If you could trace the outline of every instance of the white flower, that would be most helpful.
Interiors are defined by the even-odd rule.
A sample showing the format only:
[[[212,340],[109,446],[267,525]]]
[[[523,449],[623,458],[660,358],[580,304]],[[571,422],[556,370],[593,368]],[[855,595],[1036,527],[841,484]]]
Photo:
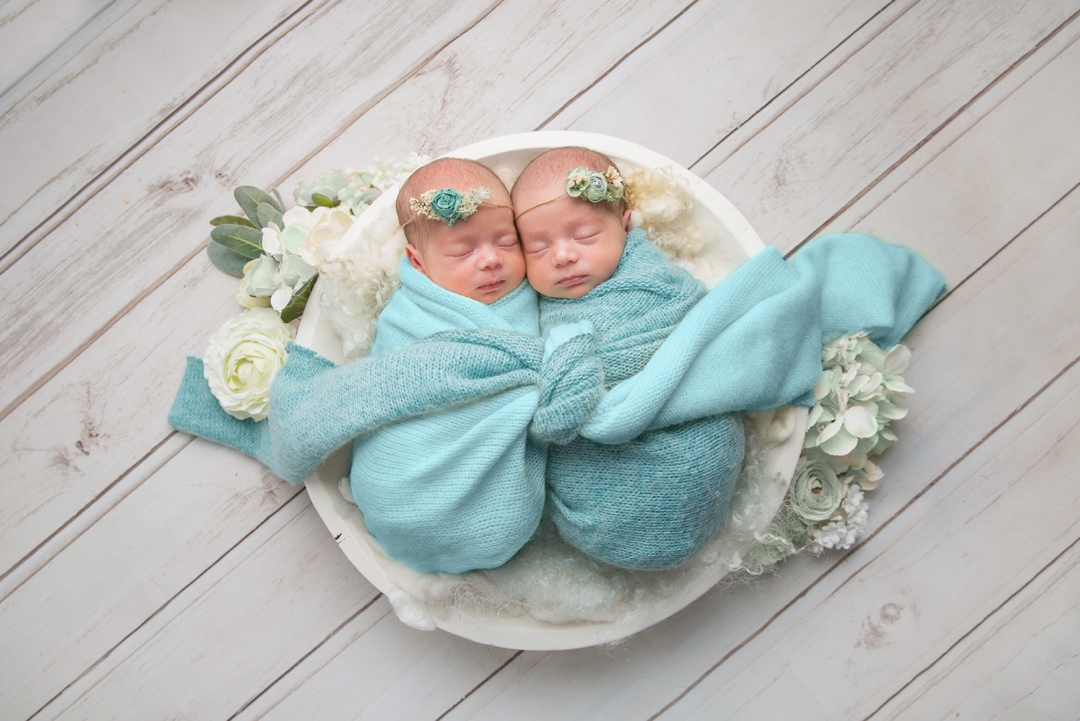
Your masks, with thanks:
[[[857,486],[846,486],[847,492],[836,514],[821,526],[812,530],[809,547],[812,552],[819,553],[827,548],[836,549],[848,549],[864,534],[867,525],[869,505],[865,499],[863,491]]]
[[[204,375],[213,394],[228,414],[239,419],[263,420],[267,415],[270,387],[276,374],[287,358],[287,343],[296,337],[292,327],[282,322],[275,311],[265,308],[251,308],[232,318],[211,338],[204,360]]]

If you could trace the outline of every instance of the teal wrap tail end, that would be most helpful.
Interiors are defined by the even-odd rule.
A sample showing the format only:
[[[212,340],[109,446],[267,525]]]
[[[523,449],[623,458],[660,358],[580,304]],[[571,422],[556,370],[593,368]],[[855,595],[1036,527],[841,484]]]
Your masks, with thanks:
[[[226,445],[250,456],[269,466],[270,457],[267,451],[266,424],[249,419],[241,420],[226,413],[212,393],[205,379],[202,359],[188,356],[185,372],[178,392],[168,417],[168,422],[174,429]]]

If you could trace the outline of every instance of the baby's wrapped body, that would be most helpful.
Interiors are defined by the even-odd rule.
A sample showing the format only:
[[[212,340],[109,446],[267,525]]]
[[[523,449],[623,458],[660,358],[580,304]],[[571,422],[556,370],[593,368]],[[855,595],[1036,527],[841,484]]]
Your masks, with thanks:
[[[610,333],[600,358],[590,334],[551,333],[546,344],[529,333],[471,323],[472,330],[443,331],[443,324],[413,329],[422,342],[339,367],[306,348],[295,346],[272,384],[268,421],[237,420],[222,410],[204,378],[202,361],[191,357],[169,418],[174,428],[228,445],[260,460],[282,479],[299,483],[337,449],[382,428],[499,397],[505,405],[491,433],[481,442],[458,436],[459,449],[474,459],[479,476],[486,477],[485,469],[503,469],[505,458],[521,459],[521,476],[497,473],[506,483],[485,496],[499,509],[500,487],[529,499],[517,505],[518,521],[493,555],[509,559],[539,519],[542,490],[533,479],[543,479],[543,449],[531,450],[532,438],[570,440],[579,435],[606,444],[631,443],[652,432],[679,429],[718,413],[791,404],[813,405],[813,389],[821,375],[821,343],[862,328],[882,347],[896,344],[944,290],[944,278],[912,252],[865,236],[837,235],[813,241],[787,262],[774,247],[763,249],[694,305],[701,288],[692,283],[683,300],[672,303],[677,317],[693,307],[669,334],[657,321],[655,335],[627,333],[640,315],[604,315],[605,307],[582,312]],[[449,494],[444,516],[449,524],[461,525],[460,507],[478,522],[482,516],[472,494]],[[425,443],[407,445],[386,457],[420,473],[431,452]],[[653,355],[640,372],[600,395],[600,368],[619,378],[623,363],[640,363]],[[598,479],[611,459],[579,459],[581,480]],[[558,468],[565,456],[560,452],[550,477],[555,481],[551,495],[573,510]],[[484,522],[453,530],[467,543],[492,538]],[[546,303],[545,322],[551,324],[557,314],[574,309]],[[580,485],[597,502],[624,503],[624,498],[602,498],[595,487]],[[634,233],[629,243],[646,254],[656,252]],[[648,485],[636,463],[627,463],[639,485]],[[428,500],[438,501],[430,487],[415,489]],[[439,554],[439,548],[416,544],[416,552]],[[673,472],[666,459],[659,472],[669,479]],[[565,517],[574,522],[589,521],[583,512]],[[630,291],[621,299],[613,294],[610,303],[628,302]],[[422,559],[414,562],[421,571],[432,567]],[[636,255],[632,249],[626,264],[628,272]],[[729,431],[742,443],[733,420]],[[574,479],[572,467],[562,478]]]
[[[687,560],[703,548],[721,526],[744,456],[744,433],[739,416],[724,413],[646,432],[629,442],[610,446],[579,436],[568,443],[550,445],[547,474],[549,510],[565,540],[594,558],[625,568],[647,570],[668,568]],[[552,327],[587,319],[596,327],[606,389],[640,372],[687,312],[706,294],[702,284],[685,271],[671,264],[637,229],[628,235],[624,252],[615,275],[579,299],[540,298],[541,328],[545,335]]]

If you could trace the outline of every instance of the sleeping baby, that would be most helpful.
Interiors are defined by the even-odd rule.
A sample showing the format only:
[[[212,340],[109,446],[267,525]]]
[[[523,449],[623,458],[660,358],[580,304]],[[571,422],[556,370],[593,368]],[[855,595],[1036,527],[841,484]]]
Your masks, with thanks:
[[[631,230],[620,173],[606,156],[580,147],[550,150],[528,165],[514,185],[512,197],[530,284],[540,293],[540,331],[545,334],[556,326],[589,319],[596,327],[606,389],[638,373],[690,309],[706,294],[703,285],[688,273],[670,263],[640,230]],[[549,509],[564,540],[593,557],[629,569],[661,569],[677,565],[697,553],[719,530],[739,473],[744,451],[744,434],[739,416],[725,413],[646,432],[630,442],[607,446],[579,436],[567,443],[550,445],[547,474]]]
[[[457,407],[386,425],[356,438],[350,479],[351,491],[369,529],[391,557],[421,571],[459,572],[500,566],[530,538],[539,523],[544,501],[544,449],[520,434],[536,407],[536,387],[518,387]],[[534,337],[539,335],[536,293],[524,282],[525,266],[505,185],[486,167],[473,161],[445,157],[419,169],[405,181],[397,197],[397,212],[408,242],[399,270],[401,284],[378,319],[372,358],[412,345],[441,332],[500,328]],[[498,454],[477,454],[476,449],[498,448]],[[516,427],[521,436],[520,443],[512,437]]]

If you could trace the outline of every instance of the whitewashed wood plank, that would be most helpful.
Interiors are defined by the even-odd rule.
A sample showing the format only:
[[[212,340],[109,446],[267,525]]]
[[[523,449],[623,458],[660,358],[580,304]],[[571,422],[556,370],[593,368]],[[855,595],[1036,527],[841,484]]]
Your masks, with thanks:
[[[163,382],[163,368],[178,367],[185,353],[202,353],[203,339],[233,312],[232,280],[210,268],[202,255],[186,264],[179,280],[169,279],[130,314],[120,320],[83,353],[87,359],[80,358],[45,385],[31,402],[21,405],[0,422],[1,437],[11,450],[10,469],[11,500],[0,512],[0,530],[9,541],[0,552],[0,569],[6,570],[92,499],[169,432],[164,419],[175,387],[173,381]],[[209,210],[201,217],[190,212],[191,235],[204,237]],[[609,52],[614,57],[628,38],[615,38]],[[399,129],[410,123],[407,114],[393,120]],[[458,120],[466,130],[470,121],[467,116]],[[487,37],[477,39],[486,54]],[[219,207],[227,193],[220,192],[216,199]],[[176,308],[183,308],[184,318],[179,318]],[[26,482],[44,475],[44,481]],[[554,42],[554,29],[546,40]]]
[[[289,176],[287,186],[330,168],[340,167],[346,158],[369,157],[373,146],[393,155],[414,151],[436,154],[493,136],[534,130],[640,44],[659,32],[691,2],[638,4],[630,0],[608,0],[599,12],[595,6],[564,1],[556,4],[524,0],[500,5],[464,38],[448,46],[416,75],[351,125]],[[491,71],[493,57],[501,58],[498,72]],[[604,131],[618,136],[618,127]]]
[[[33,653],[0,655],[0,707],[13,717],[24,718],[39,709],[209,567],[297,491],[272,476],[262,465],[223,447],[199,440],[186,448],[124,500],[0,604],[0,648],[33,649]]]
[[[0,576],[8,572],[55,531],[90,504],[109,500],[97,497],[142,460],[144,455],[172,433],[166,417],[182,373],[184,355],[203,355],[210,329],[220,325],[239,311],[234,298],[236,280],[212,268],[204,253],[182,268],[155,293],[134,308],[28,401],[0,421],[0,447],[4,456],[2,488],[4,501],[0,506]],[[174,322],[179,307],[206,322],[204,326]]]
[[[887,478],[871,499],[871,528],[893,519],[878,535],[909,528],[920,519],[903,509],[944,474],[952,463],[984,438],[1080,354],[1080,318],[1062,319],[1058,310],[1076,300],[1077,289],[1069,280],[1080,268],[1074,230],[1080,214],[1080,190],[1018,239],[933,311],[914,334],[915,361],[906,376],[918,391],[907,404],[921,419],[898,432],[902,441],[883,458]],[[645,718],[657,713],[711,669],[705,680],[735,673],[756,661],[741,649],[754,647],[780,624],[784,631],[808,622],[805,616],[794,617],[807,598],[822,598],[845,583],[868,555],[859,549],[850,557],[797,558],[787,561],[778,576],[764,579],[759,588],[741,588],[707,600],[675,617],[666,627],[650,630],[628,641],[612,659],[597,651],[544,654],[525,653],[451,712],[447,719],[542,718]],[[803,658],[838,672],[857,672],[831,652],[807,642]],[[903,556],[906,562],[947,575],[953,563],[913,554]],[[1070,392],[1080,395],[1080,367],[1074,366],[1069,387],[1041,397],[1046,402]],[[785,676],[766,692],[758,685],[754,690],[773,699],[792,678]],[[1076,499],[1066,493],[1058,497],[1074,525]],[[738,706],[716,706],[705,717],[727,718]],[[727,685],[717,704],[739,692],[734,683]],[[1007,524],[995,529],[1015,544],[1022,539],[1005,531]],[[996,357],[988,370],[977,367],[980,358]],[[1014,368],[1022,363],[1030,377],[1022,380]],[[1024,418],[1035,424],[1043,414],[1031,411]],[[834,710],[826,718],[857,717]],[[949,444],[938,444],[935,438],[949,433]],[[908,456],[901,462],[894,453],[902,449]],[[1025,349],[1039,347],[1038,360]],[[1048,272],[1058,277],[1054,283],[1045,282]],[[1031,577],[1018,571],[1020,584]],[[837,621],[820,626],[827,633]],[[913,431],[924,429],[919,441]],[[1000,343],[1007,336],[1014,345]],[[969,626],[983,618],[976,614]],[[775,717],[765,712],[756,718]]]
[[[902,219],[896,216],[900,208],[918,207],[926,220],[922,225],[953,241],[924,249],[933,260],[941,253],[961,256],[970,240],[983,234],[983,229],[955,223],[972,220],[1019,229],[1018,220],[1027,221],[1028,195],[1033,188],[1049,184],[1063,194],[1075,177],[1071,167],[1079,148],[1068,137],[1072,133],[1064,116],[1080,109],[1076,67],[1080,29],[1080,19],[1074,18],[1051,36],[1034,54],[993,82],[993,87],[920,147],[916,154],[879,180],[856,201],[828,222],[822,232],[835,232],[855,228],[888,237]],[[924,193],[925,182],[907,185],[919,172],[946,173],[938,185],[957,188],[950,194]],[[1023,182],[1002,184],[1001,180],[1019,175]],[[1027,124],[1035,122],[1040,129],[1030,133]],[[1020,144],[1007,138],[1024,135]],[[995,213],[984,214],[985,207],[995,207]],[[1007,109],[995,109],[1006,102]],[[948,159],[936,160],[944,153]],[[1020,219],[1011,216],[1019,211]]]
[[[381,610],[383,615],[373,627],[346,647],[333,660],[313,673],[306,669],[301,674],[309,676],[301,688],[268,708],[256,704],[238,716],[238,721],[252,719],[293,719],[311,716],[321,719],[370,719],[374,721],[396,718],[434,719],[511,658],[515,651],[477,644],[439,632],[432,633],[417,631],[401,624],[382,597],[373,607]]]
[[[911,415],[900,427],[901,442],[883,458],[889,477],[873,496],[872,526],[879,526],[944,470],[961,451],[976,443],[1058,371],[1067,353],[1056,349],[1053,362],[1045,363],[1041,345],[1037,369],[1025,348],[1039,345],[1039,334],[1057,322],[1053,308],[1067,305],[1064,298],[1041,309],[1030,297],[1018,316],[1040,320],[1038,331],[1014,318],[1004,324],[992,317],[980,318],[967,299],[949,299],[922,322],[912,341],[917,356],[908,376],[919,392],[910,399]],[[652,696],[661,696],[663,688],[682,688],[768,621],[831,565],[826,560],[794,559],[786,563],[779,578],[766,579],[760,596],[739,591],[689,610],[667,628],[647,632],[627,643],[624,657],[608,662],[601,653],[525,654],[478,691],[451,718],[493,718],[546,702],[552,713],[575,717],[604,713],[636,716],[641,708],[659,710]],[[989,153],[1006,137],[1022,157],[1025,138],[1041,138],[1044,129],[1060,148],[1070,148],[1068,124],[1058,136],[1055,105],[1063,102],[1066,119],[1075,100],[1069,98],[1075,64],[1066,56],[1046,67],[1035,93],[1014,93],[963,139]],[[883,228],[892,239],[910,239],[927,256],[982,219],[966,211],[924,227],[918,205],[910,204],[909,198],[941,196],[943,206],[962,207],[967,188],[953,183],[950,170],[967,161],[968,149],[954,155],[940,154],[927,165],[916,155],[911,160],[927,167],[910,182],[920,189],[893,195],[879,210],[895,220]],[[1040,141],[1031,140],[1033,164],[1022,163],[1015,171],[989,175],[983,192],[1034,219],[1054,200],[1051,194],[1034,203],[1022,192],[1030,183],[1051,190],[1065,182],[1054,175],[1042,176],[1040,167],[1053,165],[1055,154],[1039,155]],[[941,268],[954,282],[963,279],[1024,226],[1002,222],[988,225],[980,244],[970,244],[968,257],[944,256]],[[986,346],[970,347],[968,333],[953,335],[969,325],[985,328]],[[1056,171],[1080,181],[1080,164]],[[972,389],[970,378],[981,378],[988,390],[985,394]],[[659,673],[653,667],[657,657],[670,666]],[[984,213],[1002,212],[992,203],[980,207]],[[1035,376],[1018,388],[1017,380],[1029,372]],[[1006,337],[1018,345],[1005,348],[997,339]],[[1050,267],[1047,273],[1067,273],[1061,269]],[[1077,347],[1077,338],[1061,341]],[[1029,288],[1009,291],[1029,295]],[[999,123],[998,113],[1009,119]]]
[[[169,353],[178,359],[186,352],[201,351],[201,338],[226,318],[231,302],[231,280],[211,269],[201,257],[180,283],[170,282],[128,321],[124,319],[93,346],[97,350],[76,365],[82,373],[62,373],[40,402],[21,407],[5,419],[12,455],[12,483],[24,496],[13,498],[0,514],[0,529],[10,541],[0,553],[0,568],[6,569],[97,494],[167,432],[163,418],[171,400],[172,384],[161,384],[160,369],[169,362]],[[183,304],[188,319],[199,318],[185,327],[193,333],[187,338],[170,309]],[[128,359],[112,367],[113,372],[102,374],[105,357]],[[23,483],[43,471],[48,474],[45,483]],[[156,316],[161,321],[152,334],[147,323]],[[206,230],[201,217],[197,222],[200,234]],[[106,462],[101,468],[93,464],[97,457]],[[117,384],[125,385],[125,392],[117,394]],[[93,451],[102,451],[93,459],[85,458]],[[177,300],[187,292],[191,301]],[[139,383],[137,392],[130,391],[133,382]],[[129,403],[108,402],[115,397]],[[198,279],[204,274],[213,276],[204,281]],[[124,430],[113,430],[119,423]],[[146,422],[134,421],[141,416]]]
[[[85,0],[81,2],[71,2],[63,0],[13,0],[0,6],[0,47],[5,48],[0,58],[0,96],[60,48],[77,32],[92,20],[114,0]]]
[[[0,277],[0,290],[15,321],[4,328],[5,349],[0,354],[0,415],[62,364],[200,250],[207,237],[207,218],[230,209],[229,193],[240,182],[266,186],[359,112],[411,74],[424,58],[471,25],[485,9],[469,3],[413,5],[406,14],[393,11],[400,6],[385,1],[358,9],[337,3],[304,23],[257,57],[235,80],[213,97],[16,263]],[[335,77],[335,91],[311,100],[310,84],[313,78]],[[9,354],[19,344],[23,352]]]
[[[922,2],[907,12],[756,137],[717,166],[721,149],[696,164],[693,169],[725,194],[746,216],[765,242],[789,247],[805,239],[796,235],[795,228],[819,227],[930,135],[1001,74],[1080,9],[1080,3],[1047,1],[1033,3],[1016,0],[991,4],[970,1],[947,4]]]
[[[1080,637],[1080,546],[1076,543],[1026,587],[871,717],[875,719],[917,718],[1021,718],[1068,719],[1080,709],[1080,665],[1075,641]]]
[[[0,165],[19,169],[17,179],[0,198],[0,256],[6,254],[41,222],[49,218],[86,184],[108,168],[162,122],[172,126],[191,113],[228,79],[217,75],[233,76],[253,58],[242,56],[265,35],[287,21],[297,22],[302,18],[290,18],[304,0],[275,0],[265,3],[220,3],[204,0],[171,3],[166,0],[145,0],[109,13],[90,30],[96,30],[93,40],[60,67],[42,68],[12,92],[11,102],[0,115]],[[26,251],[41,234],[24,242],[12,258],[5,258],[4,266]]]
[[[685,166],[691,166],[729,134],[777,100],[797,80],[803,94],[814,86],[803,79],[809,71],[822,72],[824,67],[836,67],[914,3],[835,0],[773,5],[745,0],[697,4],[546,123],[544,129],[571,129],[616,134],[662,153]]]
[[[68,691],[42,714],[43,718],[134,719],[156,718],[164,711],[176,718],[228,718],[308,651],[309,638],[324,638],[338,631],[339,619],[361,614],[369,627],[387,608],[368,608],[379,593],[359,575],[337,547],[304,494],[291,502],[288,511],[300,511],[272,535],[229,554],[242,558],[226,576],[194,593],[184,592],[169,605],[183,609],[141,644],[124,644],[127,657],[89,688]]]
[[[662,716],[673,719],[724,716],[747,719],[785,717],[798,711],[804,719],[865,718],[963,637],[1080,537],[1080,492],[1071,472],[1080,460],[1080,367],[1074,346],[1068,370],[896,518],[769,627],[709,674]],[[1080,221],[1080,190],[1042,221],[1025,248],[1009,246],[1002,254],[1004,262],[1023,269],[990,294],[979,293],[969,301],[986,305],[991,317],[1012,316],[1018,290],[1044,283],[1048,267],[1080,267],[1074,232]],[[1074,284],[1056,284],[1059,294],[1038,290],[1045,315],[1057,316],[1057,308],[1077,305],[1080,293]],[[1055,346],[1057,330],[1075,338],[1080,332],[1080,317],[1059,328],[1038,318],[1040,347]],[[968,324],[968,341],[981,330]]]

